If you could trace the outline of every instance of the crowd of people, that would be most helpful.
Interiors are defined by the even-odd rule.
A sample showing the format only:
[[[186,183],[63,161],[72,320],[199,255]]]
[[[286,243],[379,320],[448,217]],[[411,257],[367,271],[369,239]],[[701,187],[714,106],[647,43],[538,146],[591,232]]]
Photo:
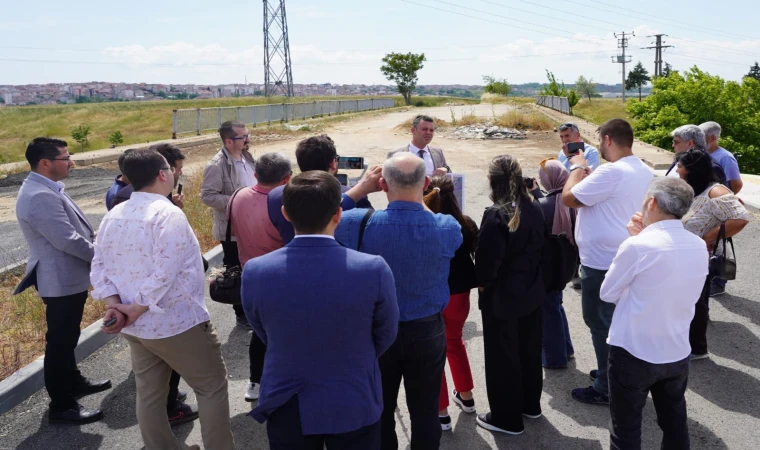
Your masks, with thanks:
[[[443,150],[430,146],[435,130],[434,119],[420,114],[412,122],[410,145],[389,153],[383,164],[370,167],[353,187],[342,186],[336,178],[339,158],[335,144],[326,134],[305,139],[296,146],[297,176],[288,157],[268,152],[253,160],[245,124],[231,120],[218,129],[224,145],[205,168],[200,200],[213,210],[213,234],[223,248],[225,268],[240,267],[240,304],[233,305],[237,326],[252,330],[249,349],[250,377],[243,399],[257,403],[249,415],[266,425],[271,449],[397,449],[396,410],[402,381],[411,423],[412,450],[438,449],[444,431],[453,430],[448,408],[452,401],[486,430],[513,435],[524,433],[526,420],[540,419],[544,370],[563,370],[575,355],[563,302],[565,284],[580,288],[584,323],[589,329],[597,366],[590,374],[593,384],[567,393],[580,402],[609,406],[612,449],[640,449],[642,410],[651,392],[663,435],[663,449],[689,449],[685,396],[690,361],[709,357],[706,338],[710,296],[725,292],[715,265],[731,252],[722,242],[740,232],[751,217],[735,194],[742,186],[735,158],[719,146],[720,126],[714,122],[680,127],[673,132],[675,159],[666,177],[657,177],[633,152],[634,132],[626,121],[614,118],[599,127],[599,149],[584,143],[575,124],[559,125],[562,151],[540,163],[537,178],[526,178],[516,157],[495,156],[486,170],[491,202],[479,224],[462,212]],[[80,424],[101,420],[104,412],[78,403],[80,397],[111,388],[110,380],[92,381],[78,371],[74,356],[85,299],[91,285],[93,298],[106,302],[103,331],[121,334],[129,344],[137,392],[137,418],[146,450],[179,449],[170,426],[199,418],[206,450],[233,450],[226,365],[204,298],[207,265],[186,216],[179,182],[185,155],[170,143],[123,152],[118,161],[120,173],[106,195],[107,212],[97,234],[79,207],[65,194],[63,182],[73,165],[65,141],[39,137],[30,143],[25,154],[32,170],[19,192],[16,215],[31,251],[26,275],[16,292],[35,286],[46,305],[45,384],[50,397],[50,422]],[[476,408],[473,377],[463,333],[475,288],[481,313],[488,412]],[[379,191],[387,195],[388,207],[375,211],[366,196]],[[194,392],[198,405],[189,404],[179,386],[180,376]],[[455,389],[449,390],[444,368],[448,359]]]

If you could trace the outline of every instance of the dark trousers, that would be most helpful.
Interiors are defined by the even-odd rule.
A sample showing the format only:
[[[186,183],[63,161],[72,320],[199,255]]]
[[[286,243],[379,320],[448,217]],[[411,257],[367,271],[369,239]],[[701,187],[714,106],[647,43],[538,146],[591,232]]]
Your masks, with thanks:
[[[612,450],[641,449],[641,434],[642,412],[650,391],[656,411],[658,423],[663,432],[662,450],[688,450],[690,445],[687,421],[686,403],[684,394],[687,387],[689,364],[689,357],[680,361],[664,364],[654,364],[638,359],[622,348],[611,345],[608,359],[609,367],[609,390],[611,421],[610,445]]]
[[[177,397],[179,393],[179,385],[181,377],[175,370],[172,370],[169,383],[169,391],[167,399],[167,410],[170,411],[176,408],[178,405]]]
[[[597,377],[593,384],[593,388],[598,392],[607,395],[608,391],[608,377],[607,373],[609,348],[607,339],[615,308],[615,304],[602,301],[600,297],[600,290],[607,271],[581,266],[582,304],[583,319],[590,330],[597,363]]]
[[[406,400],[411,422],[411,450],[438,450],[442,433],[438,415],[439,397],[441,380],[446,358],[446,338],[443,320],[440,313],[424,319],[399,323],[397,339],[379,359],[379,366],[381,370],[384,407],[381,420],[383,450],[398,450],[398,441],[395,429],[395,413],[401,381],[403,379],[406,395]]]
[[[223,265],[226,267],[232,267],[241,265],[240,264],[237,241],[232,241],[228,243],[225,241],[220,241],[223,251]],[[245,314],[242,305],[237,304],[233,306],[232,304],[234,312],[237,317],[243,317]]]
[[[569,326],[563,304],[563,293],[560,289],[559,291],[546,292],[545,300],[542,307],[542,365],[548,368],[559,368],[566,367],[570,355],[574,355],[574,350],[569,331]]]
[[[707,339],[706,334],[709,321],[709,302],[710,288],[713,278],[708,276],[703,287],[703,290],[695,306],[695,315],[691,323],[689,333],[689,338],[692,354],[700,355],[708,353],[707,344]]]
[[[47,324],[46,341],[44,360],[44,375],[45,385],[51,400],[50,405],[50,410],[66,410],[76,405],[74,393],[77,384],[82,380],[82,376],[77,368],[75,356],[75,351],[80,334],[80,325],[88,292],[79,293],[60,297],[42,297],[43,302],[46,306],[46,320]]]
[[[538,308],[526,316],[506,319],[495,318],[490,311],[482,311],[486,385],[492,424],[506,430],[518,432],[524,430],[522,414],[537,415],[541,413],[540,400],[543,384],[543,371],[541,363],[542,345],[542,308]]]
[[[266,354],[266,346],[260,339],[255,332],[251,332],[251,339],[249,347],[250,380],[251,382],[260,383],[262,378],[265,354]]]
[[[330,450],[380,450],[380,422],[346,433],[323,435],[302,435],[301,417],[297,395],[294,395],[290,400],[276,410],[267,420],[267,430],[270,450],[322,450],[326,448]]]

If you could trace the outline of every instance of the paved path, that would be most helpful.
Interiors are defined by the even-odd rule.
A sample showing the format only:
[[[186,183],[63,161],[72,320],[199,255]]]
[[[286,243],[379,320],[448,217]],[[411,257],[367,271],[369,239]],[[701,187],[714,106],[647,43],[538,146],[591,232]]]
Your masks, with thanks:
[[[728,294],[713,301],[708,336],[712,358],[692,363],[687,398],[692,448],[708,450],[731,449],[757,449],[760,441],[760,300],[756,283],[760,276],[760,266],[750,263],[760,251],[760,218],[755,215],[754,220],[736,240],[739,265],[739,279],[728,284]],[[608,408],[581,404],[571,399],[570,389],[591,384],[587,374],[595,365],[590,335],[582,319],[579,293],[571,289],[565,289],[565,303],[577,357],[566,370],[546,371],[542,398],[543,418],[527,421],[525,434],[518,436],[496,436],[477,427],[475,417],[451,408],[454,431],[444,433],[441,445],[443,450],[478,449],[545,449],[580,450],[608,448]],[[101,407],[106,413],[105,421],[80,427],[56,427],[47,425],[46,414],[48,399],[44,389],[0,418],[0,449],[46,450],[54,448],[124,450],[140,449],[142,444],[135,417],[135,388],[127,345],[123,339],[118,338],[81,363],[81,367],[86,376],[111,378],[115,389],[83,399],[84,405]],[[206,300],[223,344],[222,349],[229,371],[232,425],[238,449],[268,449],[265,426],[245,416],[251,407],[243,400],[248,368],[247,355],[248,333],[234,326],[234,318],[230,307]],[[469,354],[476,386],[474,392],[479,412],[488,411],[483,364],[482,320],[473,294],[470,315],[465,325],[464,336]],[[477,222],[487,203],[485,177],[469,176],[466,182],[469,213]],[[650,399],[644,411],[642,440],[644,449],[658,448],[661,437]],[[195,422],[174,428],[179,440],[190,445],[201,443],[199,423]],[[409,427],[408,412],[401,397],[398,430],[401,449],[409,449]],[[378,207],[385,207],[383,197],[373,193],[372,202]],[[526,169],[526,176],[536,173]]]

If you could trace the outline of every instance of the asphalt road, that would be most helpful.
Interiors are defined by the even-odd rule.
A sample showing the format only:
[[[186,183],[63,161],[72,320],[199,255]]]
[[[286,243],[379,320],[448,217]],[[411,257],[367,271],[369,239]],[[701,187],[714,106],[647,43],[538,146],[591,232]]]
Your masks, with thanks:
[[[97,198],[104,202],[105,194],[119,172],[100,168],[83,168],[72,170],[69,177],[64,181],[66,193],[81,206],[81,201]],[[28,247],[13,213],[0,216],[0,267],[1,268],[27,259],[29,254]],[[5,207],[14,204],[19,190],[23,181],[27,176],[29,172],[23,172],[0,179],[0,199]],[[87,217],[96,229],[105,214],[87,212]]]
[[[760,218],[756,214],[752,223],[736,238],[739,269],[738,279],[728,285],[728,294],[713,301],[708,336],[711,359],[693,362],[691,369],[687,399],[692,448],[709,450],[724,449],[757,449],[760,445],[760,302],[756,280],[760,279],[760,266],[751,263],[760,252]],[[565,370],[545,371],[542,405],[544,417],[526,422],[526,431],[520,436],[496,436],[476,426],[475,416],[462,413],[455,407],[450,408],[453,424],[453,432],[444,432],[440,448],[447,450],[462,449],[609,449],[609,408],[580,404],[570,397],[571,389],[590,385],[588,372],[596,366],[589,332],[582,319],[579,292],[566,288],[565,301],[577,358]],[[80,364],[83,373],[93,378],[110,378],[115,386],[112,390],[83,399],[82,404],[103,408],[106,416],[104,421],[79,427],[56,427],[47,424],[47,394],[42,390],[0,418],[0,449],[46,450],[51,449],[141,449],[142,443],[135,417],[135,386],[127,343],[118,337]],[[247,349],[249,334],[234,325],[234,317],[230,307],[207,300],[212,319],[223,342],[222,349],[229,373],[232,428],[239,449],[268,449],[265,427],[246,416],[251,406],[243,400],[248,374]],[[476,405],[480,413],[488,410],[483,365],[482,323],[474,294],[464,334],[474,376]],[[469,214],[478,222],[487,203],[485,181],[481,174],[472,172],[466,181]],[[662,437],[650,398],[644,412],[642,437],[644,449],[657,448]],[[401,449],[409,449],[409,420],[404,401],[400,398],[397,428]],[[180,441],[189,445],[201,443],[199,422],[177,426],[174,431]],[[372,202],[381,209],[385,203],[381,196],[373,194]]]

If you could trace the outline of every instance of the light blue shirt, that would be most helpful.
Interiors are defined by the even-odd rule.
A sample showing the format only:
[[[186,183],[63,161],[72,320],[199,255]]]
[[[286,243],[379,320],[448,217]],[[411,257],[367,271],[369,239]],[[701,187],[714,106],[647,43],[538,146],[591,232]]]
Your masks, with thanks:
[[[70,198],[64,192],[65,185],[61,182],[54,181],[46,177],[35,172],[29,172],[28,178],[38,182],[47,186],[57,193],[68,202],[71,207],[75,210],[77,210],[76,206]]]
[[[720,165],[724,172],[726,177],[726,181],[741,180],[741,176],[737,161],[733,155],[727,150],[721,147],[719,147],[716,151],[709,153],[712,159]]]
[[[594,171],[600,164],[600,155],[598,150],[594,147],[585,143],[584,142],[585,147],[584,152],[584,156],[587,162],[589,167]],[[570,162],[569,158],[565,155],[563,150],[560,150],[557,160],[562,163],[569,170],[572,164]]]

